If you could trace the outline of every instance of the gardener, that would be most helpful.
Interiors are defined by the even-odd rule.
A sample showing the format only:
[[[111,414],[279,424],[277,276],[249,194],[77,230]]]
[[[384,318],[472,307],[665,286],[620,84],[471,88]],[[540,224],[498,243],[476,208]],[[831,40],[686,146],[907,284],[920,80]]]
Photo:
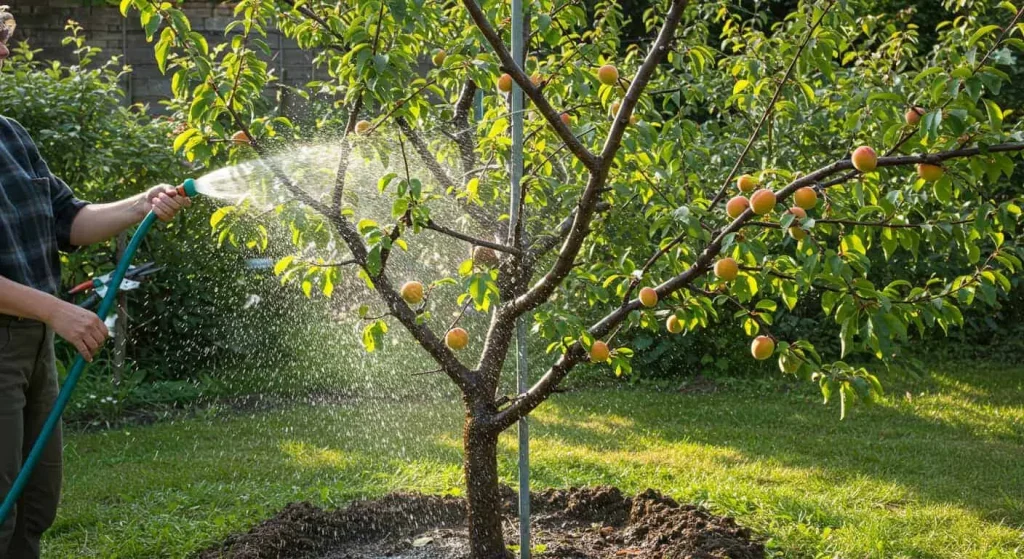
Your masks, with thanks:
[[[51,173],[26,131],[17,123],[0,115],[0,500],[7,494],[58,395],[58,387],[53,345],[54,332],[72,344],[86,360],[91,361],[109,336],[105,324],[93,313],[57,298],[61,278],[58,251],[106,241],[141,220],[151,209],[165,222],[191,203],[186,197],[178,197],[173,187],[161,185],[139,195],[113,203],[90,205],[75,198],[67,185]],[[62,442],[58,425],[16,508],[0,529],[0,559],[38,558],[41,534],[50,527],[56,515],[62,476]],[[0,68],[9,54],[7,42],[15,27],[13,17],[0,5]]]

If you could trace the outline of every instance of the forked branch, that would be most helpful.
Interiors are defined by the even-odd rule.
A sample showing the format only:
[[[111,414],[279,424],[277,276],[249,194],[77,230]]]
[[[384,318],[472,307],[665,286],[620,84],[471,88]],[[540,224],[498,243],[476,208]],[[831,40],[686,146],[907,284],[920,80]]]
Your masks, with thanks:
[[[619,114],[624,120],[617,121],[609,132],[601,158],[586,160],[591,154],[577,154],[573,146],[579,146],[579,141],[551,109],[541,92],[534,88],[521,69],[515,66],[503,45],[473,0],[464,0],[475,20],[507,67],[516,71],[513,75],[542,111],[547,108],[545,115],[565,142],[588,168],[590,174],[577,206],[558,256],[549,271],[531,288],[513,300],[498,307],[492,318],[478,370],[483,371],[498,371],[508,352],[516,319],[548,300],[577,264],[576,259],[585,240],[590,233],[590,227],[597,210],[608,176],[631,112],[660,62],[668,51],[687,4],[687,0],[673,0],[663,26],[628,90]],[[497,374],[487,381],[497,386]]]

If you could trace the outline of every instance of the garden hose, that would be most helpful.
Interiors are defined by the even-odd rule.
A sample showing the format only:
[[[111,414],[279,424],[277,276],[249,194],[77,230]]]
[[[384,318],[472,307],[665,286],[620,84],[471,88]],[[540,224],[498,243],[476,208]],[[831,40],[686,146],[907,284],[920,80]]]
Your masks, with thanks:
[[[14,508],[42,454],[67,405],[79,379],[87,364],[84,358],[80,355],[76,359],[36,440],[18,475],[0,506],[0,526],[4,523]],[[121,283],[142,240],[158,218],[155,213],[151,212],[146,215],[133,235],[114,271],[106,294],[100,304],[96,314],[104,321],[114,305]],[[178,194],[184,196],[194,196],[196,192],[194,179],[186,179],[177,190]]]

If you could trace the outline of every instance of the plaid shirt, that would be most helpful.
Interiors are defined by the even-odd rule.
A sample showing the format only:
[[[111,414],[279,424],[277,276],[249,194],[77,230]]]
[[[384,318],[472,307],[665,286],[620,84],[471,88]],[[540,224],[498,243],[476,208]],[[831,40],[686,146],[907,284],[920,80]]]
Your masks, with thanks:
[[[70,240],[71,224],[78,212],[87,203],[75,198],[69,187],[51,173],[30,136],[20,124],[0,115],[0,276],[56,296],[60,287],[60,264],[58,252],[74,250]]]

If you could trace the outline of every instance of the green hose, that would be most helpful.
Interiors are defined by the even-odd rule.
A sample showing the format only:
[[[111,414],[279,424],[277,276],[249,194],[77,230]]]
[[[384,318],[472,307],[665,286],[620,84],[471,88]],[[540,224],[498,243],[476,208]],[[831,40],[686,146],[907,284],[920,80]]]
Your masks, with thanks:
[[[18,475],[0,506],[0,525],[5,523],[24,489],[67,405],[79,379],[87,364],[83,356],[78,356],[70,370],[52,409]],[[97,314],[104,321],[114,305],[121,284],[135,254],[144,237],[158,218],[155,213],[149,212],[142,221],[129,242],[111,278],[107,292],[99,306]],[[192,196],[196,194],[195,181],[187,178],[179,189],[179,194]]]

